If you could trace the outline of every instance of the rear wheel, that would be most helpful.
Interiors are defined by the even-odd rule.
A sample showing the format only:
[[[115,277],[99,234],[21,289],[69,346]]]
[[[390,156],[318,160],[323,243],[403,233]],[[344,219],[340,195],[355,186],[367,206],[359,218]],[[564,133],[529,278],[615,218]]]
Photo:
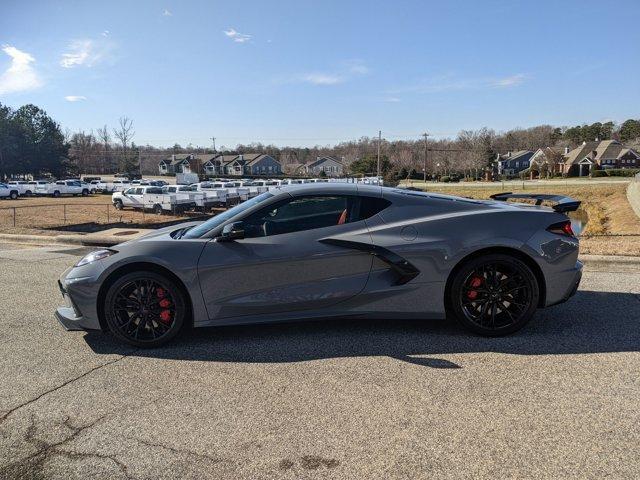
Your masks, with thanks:
[[[11,191],[10,193],[10,197],[12,200],[16,200],[17,199],[19,195],[17,191]]]
[[[162,206],[159,204],[155,204],[153,208],[153,212],[157,215],[161,215],[163,213]]]
[[[534,274],[525,263],[511,256],[502,254],[491,254],[467,261],[454,275],[449,294],[449,305],[457,320],[468,329],[478,334],[488,336],[498,336],[512,333],[522,328],[534,315],[539,299],[539,287]]]
[[[122,210],[123,208],[123,204],[121,200],[115,200],[114,203],[114,207],[118,210]]]
[[[166,343],[177,335],[185,323],[187,312],[186,301],[182,292],[174,282],[160,274],[148,271],[129,273],[119,278],[110,287],[105,297],[105,318],[112,333],[120,340],[139,347],[156,347]]]
[[[54,190],[53,196],[57,198],[60,197],[61,193],[60,195],[60,191],[56,190],[55,192]]]
[[[82,196],[88,196],[89,194],[89,190],[87,189],[83,189],[82,192]]]

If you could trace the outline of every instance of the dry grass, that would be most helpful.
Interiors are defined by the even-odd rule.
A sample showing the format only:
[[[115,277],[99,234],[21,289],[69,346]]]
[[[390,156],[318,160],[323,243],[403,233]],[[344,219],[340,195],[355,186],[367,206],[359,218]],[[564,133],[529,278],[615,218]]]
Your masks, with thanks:
[[[619,184],[552,185],[538,186],[529,186],[524,190],[511,190],[515,193],[543,193],[567,195],[582,202],[581,209],[588,215],[588,222],[582,234],[581,241],[581,249],[583,253],[611,255],[640,255],[640,220],[629,204],[626,195],[627,183]],[[480,187],[465,184],[434,186],[430,183],[426,189],[435,192],[482,199],[486,199],[491,195],[503,191],[499,184],[494,187]]]
[[[116,210],[111,203],[111,195],[97,195],[86,197],[65,197],[61,198],[39,197],[23,198],[13,201],[0,201],[0,233],[56,233],[55,229],[81,224],[142,224],[151,226],[154,224],[187,218],[182,216],[164,215],[156,215],[149,212],[143,213],[137,210]],[[14,225],[14,214],[13,207],[15,207],[15,228]]]

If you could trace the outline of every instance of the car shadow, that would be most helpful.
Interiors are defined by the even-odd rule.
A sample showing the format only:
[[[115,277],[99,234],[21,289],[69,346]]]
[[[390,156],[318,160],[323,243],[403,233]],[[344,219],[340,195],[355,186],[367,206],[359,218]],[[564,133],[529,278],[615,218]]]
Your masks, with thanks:
[[[132,349],[122,344],[110,335],[94,332],[85,334],[85,341],[98,354],[123,354],[166,359],[225,362],[299,362],[320,359],[342,357],[385,356],[431,368],[462,368],[457,363],[441,358],[437,355],[479,352],[492,352],[523,355],[553,355],[640,351],[640,294],[612,292],[580,291],[569,302],[538,311],[533,320],[521,331],[510,336],[497,338],[486,338],[469,334],[454,322],[441,320],[335,320],[193,329],[166,347],[154,349]]]

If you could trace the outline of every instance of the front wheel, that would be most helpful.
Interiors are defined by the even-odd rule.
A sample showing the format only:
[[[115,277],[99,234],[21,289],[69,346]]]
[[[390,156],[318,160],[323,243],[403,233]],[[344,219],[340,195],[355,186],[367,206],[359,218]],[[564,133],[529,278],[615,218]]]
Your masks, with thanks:
[[[176,336],[186,323],[187,309],[187,304],[183,293],[174,282],[162,275],[148,271],[140,271],[127,274],[117,279],[109,288],[105,297],[104,310],[106,321],[112,333],[121,340],[132,345],[140,347],[156,347],[164,344]]]
[[[16,200],[19,196],[18,192],[14,191],[11,191],[10,193],[10,197],[12,200]]]
[[[121,200],[117,200],[113,202],[115,209],[120,210],[124,209],[123,208],[123,204]]]
[[[82,196],[88,196],[89,194],[89,190],[85,189],[83,189],[82,192]]]
[[[534,273],[524,262],[512,256],[501,254],[490,254],[468,261],[454,273],[449,292],[449,306],[456,319],[464,326],[475,333],[486,336],[498,336],[510,334],[522,328],[533,316],[537,307],[539,298],[539,287]]]

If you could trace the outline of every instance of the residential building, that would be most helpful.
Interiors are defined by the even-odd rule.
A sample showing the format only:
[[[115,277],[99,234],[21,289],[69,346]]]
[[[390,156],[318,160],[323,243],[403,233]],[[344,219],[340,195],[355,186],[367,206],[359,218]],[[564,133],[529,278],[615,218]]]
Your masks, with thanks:
[[[529,167],[531,170],[532,176],[552,176],[556,174],[560,174],[564,172],[564,157],[562,151],[562,149],[553,147],[545,147],[536,150],[529,160]],[[565,153],[567,153],[569,149],[565,149]]]
[[[305,169],[307,174],[311,176],[319,176],[323,172],[329,177],[338,177],[343,175],[346,169],[342,162],[333,157],[327,156],[317,157],[316,160],[306,164]]]
[[[282,169],[280,163],[268,154],[241,154],[237,155],[205,154],[176,154],[159,162],[159,171],[161,175],[184,173],[195,173],[207,176],[224,176],[228,175],[237,176],[249,175],[256,176],[260,175],[269,176],[282,174]]]
[[[225,156],[224,168],[226,175],[239,176],[247,175],[258,176],[273,176],[282,174],[282,168],[280,162],[269,155],[263,154],[241,154],[233,156],[229,155]],[[232,158],[225,158],[227,157],[234,157]]]
[[[615,140],[606,140],[602,141],[584,142],[576,148],[566,153],[564,157],[564,165],[563,172],[570,176],[586,176],[590,175],[593,169],[630,168],[636,168],[640,167],[640,154],[636,151]]]
[[[216,156],[211,154],[199,155],[201,154],[173,154],[169,158],[161,160],[158,165],[160,175],[168,175],[183,173],[193,173],[200,174],[202,171],[203,164]]]
[[[504,155],[498,154],[494,162],[499,176],[505,175],[508,176],[518,175],[520,172],[529,168],[531,158],[534,154],[534,152],[529,150],[520,150],[522,151],[510,152]]]

